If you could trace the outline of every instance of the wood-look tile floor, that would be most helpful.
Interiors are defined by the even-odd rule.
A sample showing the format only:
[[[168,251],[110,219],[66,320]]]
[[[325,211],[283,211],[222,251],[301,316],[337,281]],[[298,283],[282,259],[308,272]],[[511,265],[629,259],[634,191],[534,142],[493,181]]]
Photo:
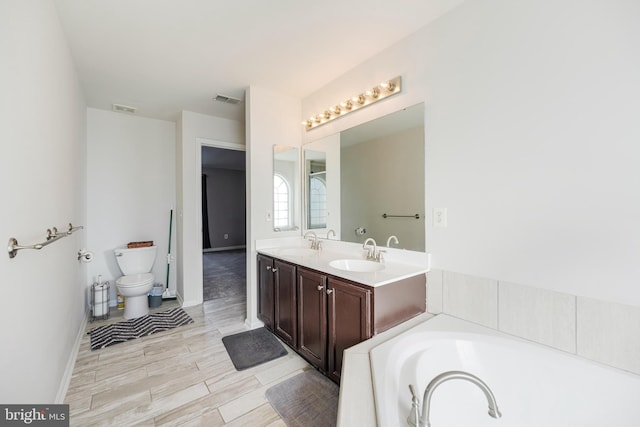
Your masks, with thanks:
[[[184,308],[195,323],[91,352],[89,336],[83,338],[65,402],[70,405],[70,425],[78,426],[286,426],[265,398],[265,391],[272,386],[312,367],[285,345],[288,352],[286,356],[244,371],[236,371],[221,341],[221,337],[245,330],[244,324],[246,305],[244,296],[235,296],[206,302],[201,306]],[[122,320],[121,311],[107,320],[87,324],[87,331],[96,326]],[[176,302],[166,302],[152,311],[162,311],[178,306]]]

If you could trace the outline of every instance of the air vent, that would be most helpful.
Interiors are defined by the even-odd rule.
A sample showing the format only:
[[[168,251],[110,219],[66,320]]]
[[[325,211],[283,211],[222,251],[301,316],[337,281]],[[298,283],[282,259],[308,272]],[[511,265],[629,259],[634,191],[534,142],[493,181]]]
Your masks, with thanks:
[[[232,97],[219,94],[218,93],[214,99],[214,100],[220,102],[228,103],[229,104],[236,105],[242,102],[242,100],[237,98]]]
[[[137,108],[119,104],[112,104],[112,109],[113,111],[126,113],[135,114]]]

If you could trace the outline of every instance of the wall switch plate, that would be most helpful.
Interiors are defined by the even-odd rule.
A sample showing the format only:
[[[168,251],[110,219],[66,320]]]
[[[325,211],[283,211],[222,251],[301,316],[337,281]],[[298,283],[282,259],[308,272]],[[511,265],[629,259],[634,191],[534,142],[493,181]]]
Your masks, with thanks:
[[[433,226],[435,227],[446,228],[447,226],[447,209],[445,208],[434,208],[433,211]]]
[[[229,234],[225,233],[223,237],[225,238],[223,239],[228,239],[229,238]]]

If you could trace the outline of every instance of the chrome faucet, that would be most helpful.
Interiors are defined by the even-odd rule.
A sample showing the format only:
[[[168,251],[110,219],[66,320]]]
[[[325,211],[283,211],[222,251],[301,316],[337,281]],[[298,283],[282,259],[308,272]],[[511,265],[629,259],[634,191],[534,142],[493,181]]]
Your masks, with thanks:
[[[479,387],[484,393],[488,403],[489,408],[488,413],[493,418],[500,418],[502,415],[498,408],[496,400],[490,388],[478,377],[470,373],[462,371],[449,371],[438,375],[428,384],[424,392],[422,414],[419,413],[419,400],[416,395],[412,384],[409,386],[412,396],[412,409],[407,419],[408,425],[419,427],[430,427],[431,425],[429,420],[430,402],[435,389],[441,384],[449,380],[460,379],[468,381]]]
[[[368,238],[364,241],[363,245],[363,249],[368,250],[366,259],[371,260],[380,261],[380,254],[378,250],[377,249],[377,245],[374,239],[372,238]],[[372,243],[372,247],[367,247],[367,245],[370,241]]]
[[[326,238],[329,239],[331,234],[334,238],[336,235],[336,234],[334,230],[333,229],[329,229],[327,232]]]
[[[315,232],[311,231],[309,231],[304,234],[303,239],[307,239],[307,236],[311,236],[312,238],[307,240],[311,241],[311,249],[315,250],[319,250],[321,242],[319,241],[317,236]]]
[[[394,240],[396,245],[400,244],[399,243],[398,239],[395,235],[391,235],[387,240],[386,245],[386,247],[390,247],[391,241],[392,240]]]

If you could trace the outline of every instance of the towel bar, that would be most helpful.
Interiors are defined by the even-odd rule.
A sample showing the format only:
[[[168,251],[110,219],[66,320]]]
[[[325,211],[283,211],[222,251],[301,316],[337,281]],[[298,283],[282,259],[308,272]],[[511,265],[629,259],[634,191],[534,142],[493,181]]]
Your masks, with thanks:
[[[24,246],[20,246],[16,238],[10,238],[7,249],[9,257],[11,259],[17,256],[18,250],[28,249],[32,249],[39,250],[48,245],[60,239],[68,236],[80,229],[83,229],[83,226],[74,227],[70,222],[67,231],[63,232],[58,232],[57,228],[47,229],[47,236],[45,241],[41,243],[30,245]]]

